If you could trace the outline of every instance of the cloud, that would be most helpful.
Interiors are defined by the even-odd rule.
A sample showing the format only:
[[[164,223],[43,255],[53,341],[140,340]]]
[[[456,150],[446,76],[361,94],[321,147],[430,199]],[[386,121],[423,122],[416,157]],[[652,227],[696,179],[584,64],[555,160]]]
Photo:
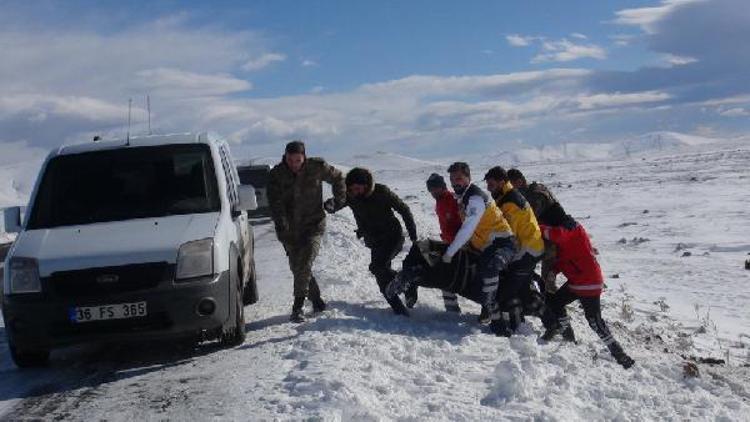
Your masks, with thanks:
[[[750,39],[750,11],[745,0],[718,0],[710,1],[665,1],[657,9],[630,13],[616,12],[618,17],[629,16],[621,22],[640,26],[644,30],[643,41],[651,51],[664,57],[670,66],[657,65],[630,71],[599,72],[591,77],[591,87],[596,90],[628,92],[655,90],[673,92],[673,102],[686,104],[750,94],[750,44],[745,40]]]
[[[528,46],[537,39],[537,37],[527,36],[522,36],[518,34],[509,34],[511,35],[506,35],[506,39],[509,45],[516,47],[523,47]]]
[[[566,62],[586,58],[590,58],[602,60],[607,57],[606,50],[601,47],[594,44],[583,45],[574,43],[566,39],[556,41],[544,41],[542,44],[542,49],[544,52],[537,55],[532,59],[532,63],[553,62]]]
[[[586,35],[579,33],[574,32],[569,35],[573,38],[575,38],[585,40],[589,39],[588,38]]]
[[[613,40],[614,44],[615,45],[619,47],[629,46],[636,37],[635,35],[625,34],[614,34],[616,35],[612,35],[608,37]]]
[[[145,132],[144,96],[151,93],[155,132],[214,130],[230,138],[238,156],[277,155],[285,139],[306,138],[318,153],[340,156],[365,148],[437,155],[497,148],[505,140],[521,140],[530,145],[574,140],[584,134],[591,139],[618,139],[635,132],[720,126],[729,123],[738,127],[747,119],[737,118],[750,110],[750,53],[746,41],[750,36],[750,21],[741,0],[718,0],[712,3],[694,2],[678,6],[647,22],[653,32],[637,35],[638,42],[671,64],[624,71],[606,71],[567,67],[488,74],[431,75],[415,74],[389,79],[371,79],[349,89],[300,87],[301,94],[254,98],[253,82],[246,78],[250,67],[279,63],[268,56],[278,49],[255,32],[196,26],[180,16],[95,33],[75,27],[41,28],[0,25],[0,153],[28,149],[45,150],[66,142],[87,141],[94,133],[114,138],[124,134],[128,97],[134,97],[133,133]],[[515,34],[514,42],[521,40],[537,50],[538,63],[570,62],[580,58],[604,59],[606,50],[574,34],[559,40]],[[317,65],[312,59],[299,65]]]
[[[314,67],[318,66],[318,63],[316,61],[309,59],[305,59],[301,61],[301,66],[306,67]]]
[[[141,84],[149,91],[162,95],[175,96],[201,96],[222,95],[250,90],[253,86],[250,82],[232,77],[228,75],[205,75],[176,69],[164,68],[140,70],[136,74]]]
[[[725,110],[719,112],[720,115],[726,117],[741,117],[750,116],[750,111],[747,110],[743,108],[738,107]]]
[[[286,60],[286,55],[278,53],[266,53],[258,57],[250,60],[249,60],[242,65],[242,69],[248,71],[254,71],[262,69],[274,63],[278,62],[282,62]]]
[[[584,110],[599,109],[617,106],[622,106],[657,102],[661,102],[672,98],[669,94],[663,92],[651,91],[631,93],[619,93],[599,94],[579,96],[576,101],[580,104],[580,108]]]
[[[667,63],[673,66],[679,66],[697,62],[698,60],[692,57],[687,57],[679,56],[671,54],[666,54],[662,57]]]
[[[679,7],[692,3],[694,3],[705,0],[663,0],[659,6],[625,9],[616,12],[616,18],[612,21],[617,24],[638,26],[648,33],[653,33],[657,23],[676,11]]]

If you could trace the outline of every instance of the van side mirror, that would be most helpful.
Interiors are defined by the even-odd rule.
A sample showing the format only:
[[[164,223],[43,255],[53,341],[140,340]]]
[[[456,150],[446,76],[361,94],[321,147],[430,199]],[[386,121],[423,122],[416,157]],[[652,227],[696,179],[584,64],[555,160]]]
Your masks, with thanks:
[[[2,229],[7,233],[20,233],[22,229],[22,207],[15,206],[17,207],[10,207],[3,210],[3,225]]]
[[[256,191],[252,185],[239,185],[238,189],[239,191],[239,211],[249,211],[256,210],[258,206],[257,205]]]

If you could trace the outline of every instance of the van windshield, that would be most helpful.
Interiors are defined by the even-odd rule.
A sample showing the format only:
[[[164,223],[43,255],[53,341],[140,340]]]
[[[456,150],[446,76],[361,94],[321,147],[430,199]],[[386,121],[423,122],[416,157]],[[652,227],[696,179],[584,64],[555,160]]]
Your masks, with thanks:
[[[27,228],[34,229],[174,215],[212,212],[220,210],[216,178],[209,147],[203,144],[176,144],[166,146],[136,147],[58,156],[50,160],[42,179]]]

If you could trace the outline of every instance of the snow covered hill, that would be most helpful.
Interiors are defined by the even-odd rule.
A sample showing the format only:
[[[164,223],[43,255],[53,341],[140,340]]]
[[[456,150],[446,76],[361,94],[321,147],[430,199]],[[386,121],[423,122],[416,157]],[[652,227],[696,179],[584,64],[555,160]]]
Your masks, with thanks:
[[[506,165],[516,165],[522,163],[533,163],[608,160],[616,159],[639,158],[643,156],[681,153],[686,152],[715,144],[731,144],[732,140],[704,137],[673,132],[662,131],[647,133],[636,137],[608,143],[585,143],[575,142],[541,146],[536,148],[520,148],[481,155],[477,157],[473,157],[476,162],[487,164],[502,163]]]
[[[750,248],[749,146],[729,147],[722,143],[672,149],[638,158],[523,164],[528,179],[544,181],[593,236],[607,281],[602,310],[614,333],[637,363],[628,371],[617,365],[588,327],[578,307],[572,313],[579,344],[537,342],[542,327],[535,319],[510,339],[493,337],[475,322],[479,306],[463,301],[461,315],[445,314],[439,292],[420,289],[420,299],[410,318],[395,316],[389,310],[368,270],[369,252],[356,237],[351,212],[345,209],[331,217],[315,271],[332,309],[298,326],[288,322],[293,286],[285,255],[269,223],[255,226],[261,302],[246,309],[248,337],[243,346],[222,351],[209,344],[187,350],[172,345],[82,346],[55,352],[50,369],[20,372],[11,365],[6,347],[0,344],[0,414],[4,419],[217,420],[539,420],[552,421],[603,420],[750,420],[750,272],[742,268]],[[346,164],[373,166],[377,180],[389,185],[410,204],[421,236],[437,237],[438,227],[424,181],[431,171],[445,171],[445,163],[424,162],[390,154],[372,154]],[[466,156],[477,179],[491,164],[512,165],[502,159],[475,160]],[[723,359],[723,364],[696,363],[698,378],[685,371],[689,357]]]

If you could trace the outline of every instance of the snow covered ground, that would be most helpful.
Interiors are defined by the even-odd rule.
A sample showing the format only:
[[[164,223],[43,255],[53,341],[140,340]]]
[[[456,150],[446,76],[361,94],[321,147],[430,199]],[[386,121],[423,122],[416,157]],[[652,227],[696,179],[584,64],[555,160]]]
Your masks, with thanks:
[[[352,214],[347,209],[328,219],[328,228],[315,271],[332,309],[298,326],[288,322],[293,286],[285,257],[269,223],[255,226],[261,302],[246,309],[248,337],[243,346],[223,351],[209,344],[186,350],[174,345],[81,346],[54,352],[51,368],[19,372],[11,363],[6,347],[0,347],[0,414],[5,419],[205,420],[209,419],[436,420],[750,420],[750,273],[742,266],[750,251],[750,183],[750,147],[745,143],[697,143],[639,156],[593,161],[542,160],[520,166],[529,179],[548,183],[565,207],[585,225],[598,249],[608,288],[603,297],[604,315],[615,335],[638,363],[627,372],[617,365],[588,328],[579,309],[573,312],[579,344],[555,342],[539,345],[540,323],[532,321],[511,339],[493,337],[476,323],[477,305],[462,301],[463,315],[444,314],[439,292],[423,289],[410,319],[391,314],[367,270],[369,251],[355,238]],[[416,160],[391,154],[358,156],[343,164],[372,166],[378,181],[388,184],[411,205],[421,236],[438,236],[432,201],[422,184],[431,171],[444,172],[447,163]],[[723,365],[698,364],[700,377],[685,377],[683,368],[687,356],[724,359]],[[491,165],[510,165],[489,156],[467,157],[478,180]]]

